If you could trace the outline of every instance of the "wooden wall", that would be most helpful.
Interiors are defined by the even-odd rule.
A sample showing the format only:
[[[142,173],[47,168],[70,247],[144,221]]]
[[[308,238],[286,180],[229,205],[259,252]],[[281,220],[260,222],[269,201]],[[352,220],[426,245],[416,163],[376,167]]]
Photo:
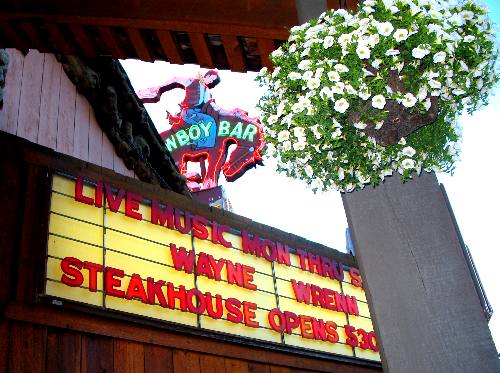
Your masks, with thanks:
[[[93,164],[108,168],[126,176],[134,177],[134,172],[127,169],[122,159],[118,157],[111,142],[98,125],[95,118],[93,110],[86,99],[76,91],[75,87],[65,74],[61,65],[52,54],[43,54],[31,49],[25,57],[20,51],[13,49],[8,49],[11,60],[7,74],[3,108],[0,112],[0,130],[13,134],[33,142]]]
[[[72,372],[160,373],[198,373],[202,372],[219,373],[276,373],[313,372],[309,370],[299,370],[282,366],[253,362],[207,354],[108,337],[21,322],[12,322],[10,327],[9,356],[7,366],[7,371],[13,373],[28,372],[32,373],[41,372],[51,373]]]

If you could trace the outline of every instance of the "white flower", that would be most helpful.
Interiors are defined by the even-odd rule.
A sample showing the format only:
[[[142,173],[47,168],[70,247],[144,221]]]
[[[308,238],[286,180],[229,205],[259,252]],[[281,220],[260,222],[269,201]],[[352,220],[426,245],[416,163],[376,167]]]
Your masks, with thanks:
[[[338,39],[338,43],[342,46],[346,46],[351,42],[352,38],[351,34],[342,34]]]
[[[357,95],[357,91],[351,86],[353,85],[348,84],[346,86],[345,84],[345,89],[347,93],[353,95]]]
[[[305,129],[302,127],[296,127],[293,129],[294,135],[294,136],[298,138],[305,137]]]
[[[382,121],[379,121],[375,123],[375,127],[373,127],[377,130],[379,130],[382,126],[384,123],[384,121],[380,120]]]
[[[369,97],[370,99],[371,94],[366,86],[365,86],[359,89],[358,96],[362,99],[366,101]]]
[[[396,49],[388,49],[385,54],[387,56],[395,56],[400,54],[400,51]]]
[[[308,81],[307,86],[308,88],[312,90],[317,88],[319,87],[321,83],[320,79],[316,78],[312,78]]]
[[[391,169],[384,169],[382,172],[384,176],[391,176],[393,174],[393,170]]]
[[[411,169],[415,168],[415,161],[412,159],[405,158],[401,163],[401,166],[405,169]]]
[[[390,36],[394,29],[393,25],[389,22],[382,22],[384,23],[379,23],[377,26],[378,33],[384,36]]]
[[[302,76],[302,79],[307,81],[308,80],[312,78],[314,74],[313,73],[312,71],[308,70],[307,72],[306,70]]]
[[[301,79],[302,75],[300,73],[296,72],[291,72],[288,74],[288,78],[291,80],[296,80]]]
[[[337,174],[338,176],[339,181],[343,180],[345,177],[345,173],[343,168],[339,167]]]
[[[287,101],[285,100],[286,101],[281,101],[277,108],[277,116],[281,116],[284,112],[286,105]]]
[[[367,126],[367,124],[363,122],[356,122],[355,124],[354,122],[354,127],[360,129],[365,129]]]
[[[404,106],[410,108],[408,107],[413,107],[417,101],[417,99],[412,93],[408,93],[404,95],[402,103],[403,105]]]
[[[348,192],[350,192],[354,190],[355,185],[351,184],[353,183],[348,183],[345,187],[345,191]]]
[[[334,38],[331,36],[329,35],[324,38],[323,43],[324,48],[327,49],[331,47],[334,43]]]
[[[360,171],[356,171],[355,173],[357,178],[358,178],[359,182],[363,184],[369,183],[371,177],[363,175]]]
[[[466,91],[462,89],[454,89],[453,92],[453,94],[459,96],[457,95],[462,95],[466,93]]]
[[[471,11],[465,10],[460,13],[460,14],[465,21],[468,21],[473,19],[474,15],[475,14]]]
[[[340,80],[340,76],[338,72],[336,71],[329,71],[327,74],[328,77],[331,82],[335,82]]]
[[[310,106],[311,103],[309,98],[301,96],[300,96],[298,100],[298,104],[301,105],[304,109],[309,106]]]
[[[409,2],[409,7],[410,5],[412,15],[414,16],[419,13],[422,12],[423,8],[420,7],[411,2]]]
[[[314,135],[316,139],[321,139],[322,135],[320,131],[319,130],[319,124],[317,124],[315,125],[310,127],[310,128]]]
[[[291,142],[287,140],[288,141],[283,142],[282,145],[284,151],[288,151],[291,150]]]
[[[439,20],[443,18],[443,17],[440,11],[432,9],[427,13],[433,18]]]
[[[417,94],[417,97],[419,101],[422,101],[427,98],[428,92],[427,88],[423,86],[423,87],[420,88]]]
[[[337,127],[335,131],[331,133],[331,137],[334,139],[340,137],[342,133],[341,129]]]
[[[362,10],[368,14],[370,14],[376,11],[371,7],[369,6],[365,6],[361,9],[364,9]]]
[[[304,150],[306,146],[306,142],[300,141],[293,144],[293,149],[297,151]]]
[[[294,53],[295,52],[297,47],[296,44],[291,44],[289,48],[289,52],[292,53]]]
[[[276,115],[270,115],[268,118],[267,122],[270,126],[271,125],[277,122],[278,118],[278,116]]]
[[[313,191],[316,190],[322,190],[324,186],[323,187],[323,182],[318,178],[314,178],[316,179],[313,179],[310,186]]]
[[[313,171],[312,167],[310,165],[306,165],[304,168],[304,170],[307,176],[312,177],[314,172]]]
[[[274,155],[276,151],[276,147],[271,143],[266,143],[266,154],[270,156],[272,156]]]
[[[442,85],[441,84],[439,81],[432,79],[428,81],[430,87],[434,89],[440,89]]]
[[[389,8],[394,5],[395,0],[382,0],[383,3],[386,8]]]
[[[446,52],[442,51],[435,53],[433,57],[433,62],[436,63],[443,63],[445,61],[446,57]]]
[[[303,60],[299,62],[298,67],[301,70],[308,70],[312,63],[311,60]]]
[[[408,157],[413,157],[416,153],[415,149],[410,146],[407,146],[402,149],[402,154]]]
[[[276,50],[271,53],[272,57],[274,58],[279,57],[283,55],[283,52],[280,48]]]
[[[412,51],[412,55],[414,58],[421,59],[430,53],[430,50],[424,46],[423,45],[419,45],[419,46],[413,49]]]
[[[380,40],[380,38],[379,34],[373,34],[368,37],[368,43],[372,48],[376,46],[376,44],[378,44]]]
[[[426,110],[427,111],[429,110],[431,106],[431,102],[430,98],[427,98],[424,103],[424,107]]]
[[[371,64],[374,68],[378,69],[380,66],[380,65],[383,61],[380,59],[375,59]]]
[[[283,130],[279,132],[277,138],[280,143],[282,143],[290,138],[290,134],[288,130]]]
[[[469,43],[475,40],[476,39],[475,37],[471,35],[468,35],[464,37],[463,41],[467,43]]]
[[[452,25],[460,27],[461,26],[465,24],[465,21],[462,15],[455,13],[448,20],[448,22]]]
[[[359,58],[362,59],[366,59],[370,58],[371,51],[370,50],[367,46],[363,45],[358,45],[356,52]]]
[[[393,37],[394,37],[397,42],[400,42],[406,40],[408,37],[408,30],[404,29],[397,29],[394,33]]]
[[[333,97],[333,93],[329,87],[323,87],[319,93],[320,97],[323,99],[328,98],[332,99]]]
[[[349,108],[349,104],[347,100],[343,98],[341,99],[336,101],[334,107],[335,110],[340,113],[345,113],[348,108]]]
[[[348,67],[342,64],[336,64],[334,67],[336,71],[340,73],[347,72],[349,71]]]
[[[302,104],[298,102],[292,105],[291,109],[293,113],[298,113],[302,112],[305,108]]]
[[[373,107],[378,109],[382,109],[385,107],[386,101],[385,97],[382,95],[377,95],[372,98],[372,105]]]
[[[469,70],[468,66],[467,65],[464,61],[460,60],[459,62],[460,66],[460,71],[463,71],[468,72]]]
[[[332,94],[333,93],[342,94],[344,92],[345,84],[341,82],[337,82],[331,89]]]

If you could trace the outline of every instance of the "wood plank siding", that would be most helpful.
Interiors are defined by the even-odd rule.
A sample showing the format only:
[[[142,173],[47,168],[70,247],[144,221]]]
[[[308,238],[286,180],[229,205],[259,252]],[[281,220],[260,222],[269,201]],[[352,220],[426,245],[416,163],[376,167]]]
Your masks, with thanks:
[[[11,61],[6,80],[4,108],[0,112],[0,130],[13,134],[62,153],[112,170],[126,176],[134,177],[134,172],[126,167],[122,159],[117,156],[113,146],[96,121],[93,110],[86,99],[76,91],[75,87],[65,74],[61,65],[52,54],[44,54],[32,49],[25,57],[20,51],[13,49],[8,49]]]

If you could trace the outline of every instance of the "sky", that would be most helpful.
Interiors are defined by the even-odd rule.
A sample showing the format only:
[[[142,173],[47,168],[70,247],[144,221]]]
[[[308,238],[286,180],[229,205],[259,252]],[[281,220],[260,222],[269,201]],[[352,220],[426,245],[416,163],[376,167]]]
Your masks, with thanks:
[[[453,175],[438,174],[438,179],[445,187],[465,244],[469,247],[494,314],[489,324],[497,349],[500,350],[500,272],[498,268],[500,261],[500,246],[498,238],[498,225],[500,221],[500,194],[497,189],[500,181],[500,170],[496,163],[500,158],[499,152],[500,126],[500,87],[496,86],[488,105],[472,115],[463,115],[459,121],[463,128],[463,137],[461,159],[457,164]],[[276,172],[272,161],[266,161],[265,165],[252,169],[234,183],[227,183],[221,175],[221,181],[235,213],[308,239],[345,252],[345,231],[348,226],[339,192],[333,191],[314,194],[302,181],[291,179]],[[220,70],[221,83],[212,90],[212,95],[218,105],[225,109],[241,108],[249,112],[249,116],[258,116],[256,105],[262,92],[255,80],[256,73],[235,73]],[[172,77],[194,77],[200,70],[199,65],[172,65],[162,62],[148,63],[135,60],[122,61],[135,90],[155,86]],[[178,89],[163,95],[159,103],[145,105],[159,132],[165,131],[168,127],[166,110],[175,113],[179,111],[178,103],[183,100],[184,92]],[[483,1],[490,8],[490,16],[496,24],[500,26],[500,2],[496,0]],[[313,224],[308,224],[304,217],[313,213],[318,215]]]

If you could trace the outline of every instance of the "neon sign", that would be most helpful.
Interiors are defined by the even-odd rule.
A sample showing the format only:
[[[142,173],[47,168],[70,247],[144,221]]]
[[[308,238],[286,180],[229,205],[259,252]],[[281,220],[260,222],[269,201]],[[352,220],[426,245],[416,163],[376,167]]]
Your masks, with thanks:
[[[218,73],[214,70],[209,70],[205,75],[190,79],[180,78],[174,78],[158,86],[138,91],[138,96],[144,103],[157,103],[164,92],[177,88],[183,88],[186,93],[184,100],[180,103],[181,111],[178,116],[168,115],[172,128],[160,134],[167,148],[171,153],[181,173],[186,176],[188,185],[191,191],[197,191],[213,188],[217,186],[221,171],[228,181],[234,181],[244,174],[248,168],[262,163],[261,151],[265,144],[262,131],[262,126],[258,119],[249,117],[247,112],[240,109],[224,110],[217,106],[210,93],[210,89],[216,86],[220,80]],[[187,166],[189,161],[199,163],[201,173],[188,172]],[[234,149],[228,154],[229,146],[235,144]]]

